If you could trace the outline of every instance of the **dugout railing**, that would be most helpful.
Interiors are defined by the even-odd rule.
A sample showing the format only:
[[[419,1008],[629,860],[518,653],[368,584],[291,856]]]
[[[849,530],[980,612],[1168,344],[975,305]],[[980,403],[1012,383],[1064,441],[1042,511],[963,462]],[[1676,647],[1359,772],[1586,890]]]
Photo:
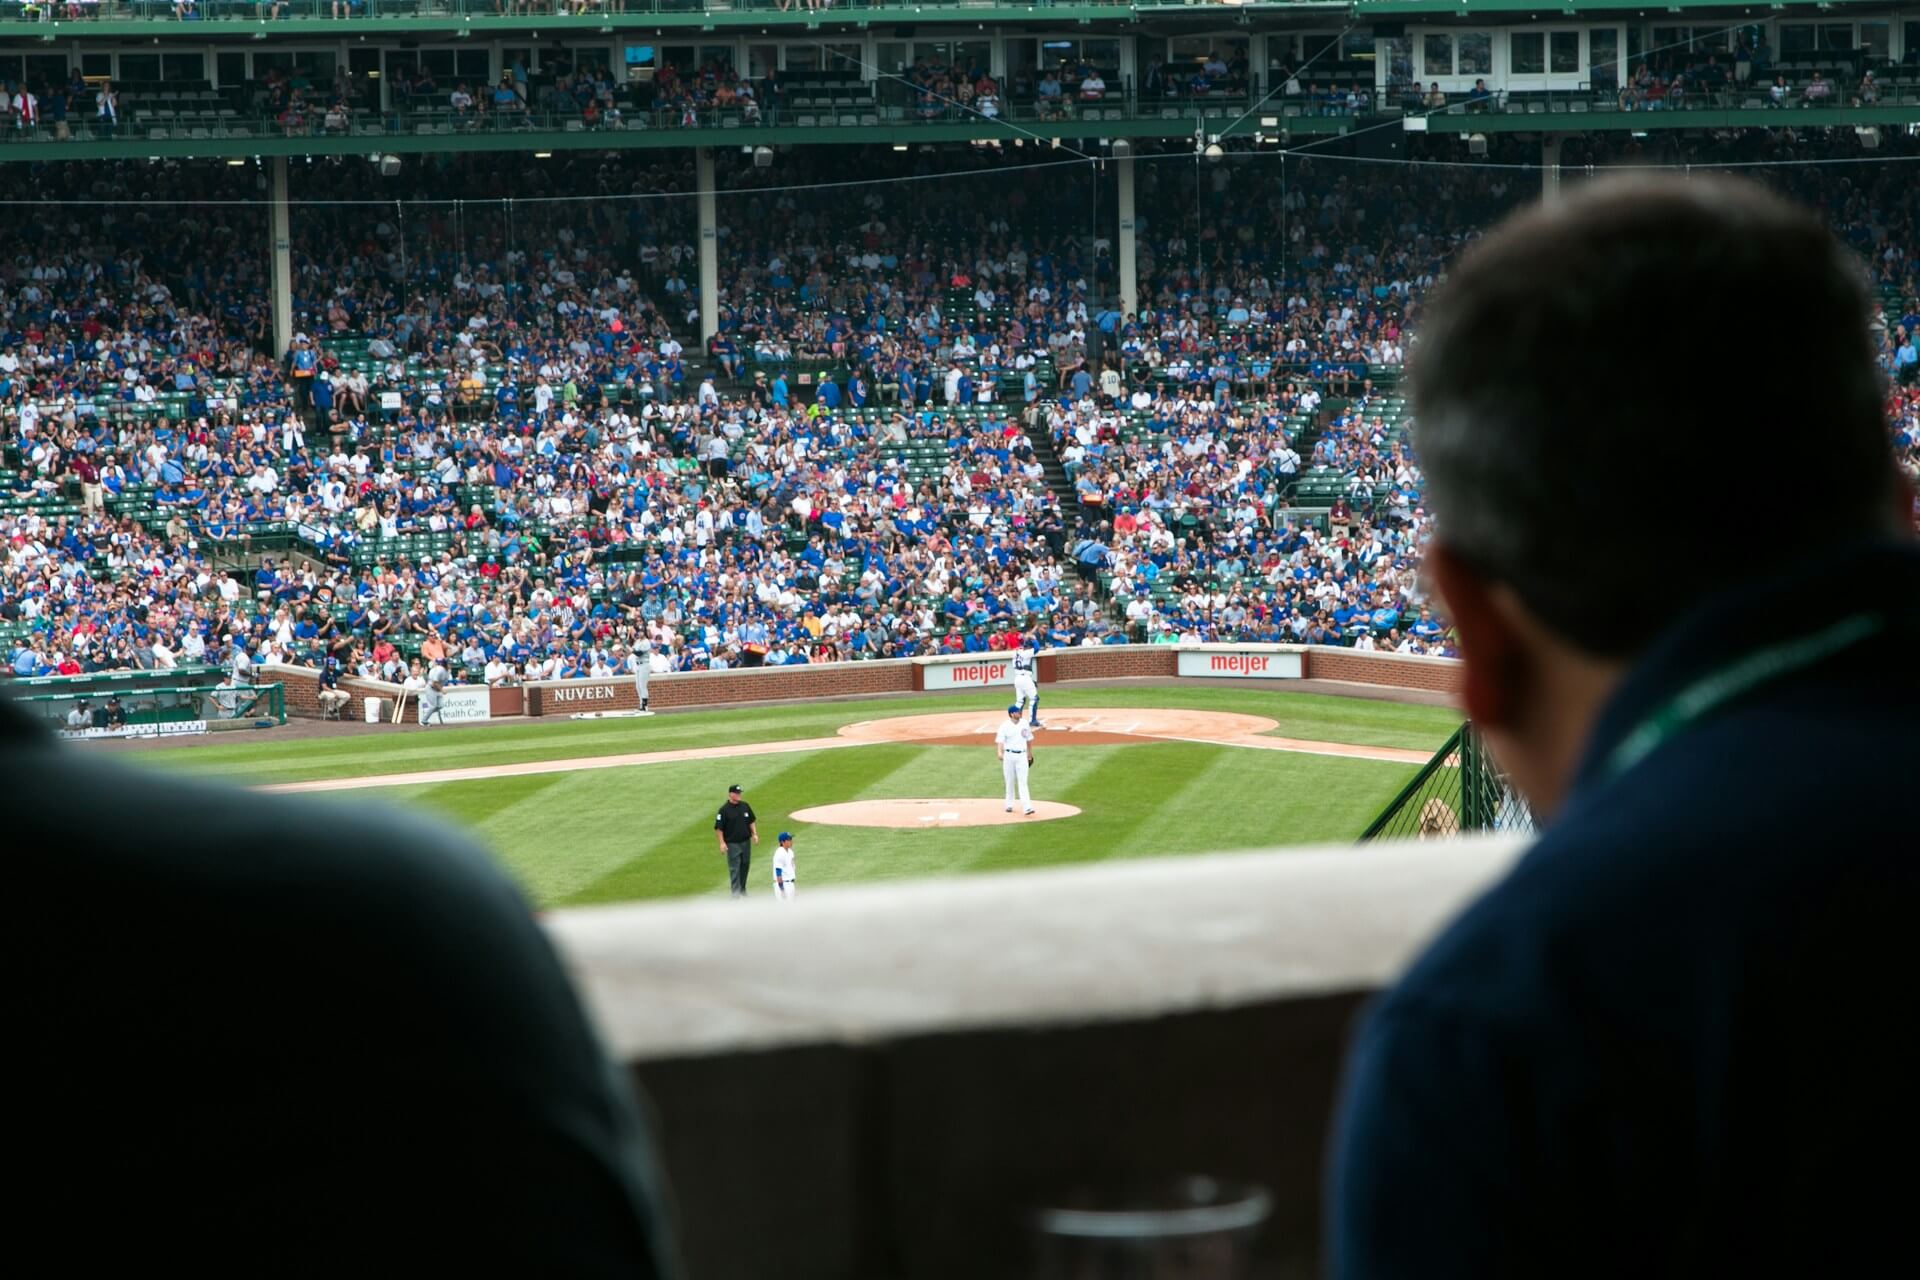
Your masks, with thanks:
[[[162,736],[203,731],[216,724],[274,727],[287,723],[285,686],[276,684],[142,686],[124,691],[85,689],[11,696],[12,684],[0,691],[19,710],[50,729],[69,736]],[[120,715],[115,716],[108,708],[109,698],[118,698]]]

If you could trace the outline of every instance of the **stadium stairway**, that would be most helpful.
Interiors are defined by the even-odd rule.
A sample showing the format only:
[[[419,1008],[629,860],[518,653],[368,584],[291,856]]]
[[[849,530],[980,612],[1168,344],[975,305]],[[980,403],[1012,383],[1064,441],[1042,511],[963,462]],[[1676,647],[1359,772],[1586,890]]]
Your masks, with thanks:
[[[1056,452],[1045,421],[1037,421],[1023,425],[1023,430],[1043,468],[1047,485],[1056,497],[1068,524],[1075,525],[1084,515],[1075,490]]]

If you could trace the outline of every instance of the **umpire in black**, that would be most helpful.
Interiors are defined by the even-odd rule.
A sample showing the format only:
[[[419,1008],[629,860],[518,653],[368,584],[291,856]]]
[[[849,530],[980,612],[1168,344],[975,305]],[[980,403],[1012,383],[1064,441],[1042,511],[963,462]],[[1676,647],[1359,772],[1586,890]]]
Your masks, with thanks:
[[[1607,181],[1511,221],[1463,257],[1428,309],[1410,365],[1415,439],[1437,525],[1424,565],[1460,638],[1463,704],[1547,828],[1506,877],[1451,925],[1372,1011],[1354,1051],[1331,1177],[1334,1280],[1386,1277],[1858,1276],[1912,1268],[1912,1153],[1920,1147],[1920,1047],[1912,940],[1920,899],[1914,768],[1920,754],[1920,558],[1912,535],[1913,493],[1891,450],[1860,267],[1814,218],[1751,185],[1699,177]],[[1744,472],[1747,459],[1780,459],[1808,514],[1772,514]],[[1681,326],[1647,324],[1651,299],[1680,299]]]
[[[727,860],[731,897],[746,897],[752,845],[758,843],[757,822],[752,807],[743,800],[741,787],[735,783],[729,787],[727,800],[717,812],[714,827],[716,838]]]

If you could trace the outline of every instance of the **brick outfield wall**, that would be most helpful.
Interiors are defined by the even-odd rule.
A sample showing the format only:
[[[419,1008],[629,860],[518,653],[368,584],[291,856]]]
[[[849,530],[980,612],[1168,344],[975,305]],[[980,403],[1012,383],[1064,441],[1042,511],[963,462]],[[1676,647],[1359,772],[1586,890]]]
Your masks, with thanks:
[[[677,708],[913,691],[920,666],[910,660],[877,660],[793,667],[656,675],[650,682],[650,701],[655,708]],[[1457,693],[1461,672],[1455,660],[1321,647],[1303,650],[1303,676],[1310,679]],[[1042,654],[1039,665],[1041,683],[1065,683],[1084,680],[1174,677],[1178,651],[1169,646],[1110,646]],[[525,688],[525,713],[532,716],[564,715],[587,711],[631,711],[639,707],[632,679],[621,678],[538,683]],[[318,718],[318,673],[307,667],[277,665],[266,668],[266,678],[284,683],[288,715]],[[358,719],[365,696],[393,697],[398,687],[383,682],[346,679],[340,685],[355,697],[347,712]],[[511,714],[501,702],[512,703],[510,698],[495,703],[495,715]],[[1282,681],[1248,681],[1252,684],[1278,685]]]
[[[912,691],[914,665],[905,659],[656,675],[649,682],[649,702],[654,709],[718,705]],[[533,716],[571,714],[584,711],[622,711],[638,709],[637,693],[632,677],[535,683],[527,686],[527,714]]]
[[[287,712],[290,717],[317,719],[321,717],[319,701],[319,673],[315,669],[289,664],[271,664],[261,667],[260,681],[282,683]],[[339,687],[353,697],[344,714],[357,719],[363,715],[364,699],[369,696],[391,698],[398,693],[398,685],[354,677],[341,680]]]
[[[1361,651],[1337,647],[1310,647],[1304,652],[1303,678],[1453,693],[1459,692],[1462,676],[1460,664],[1455,659]]]

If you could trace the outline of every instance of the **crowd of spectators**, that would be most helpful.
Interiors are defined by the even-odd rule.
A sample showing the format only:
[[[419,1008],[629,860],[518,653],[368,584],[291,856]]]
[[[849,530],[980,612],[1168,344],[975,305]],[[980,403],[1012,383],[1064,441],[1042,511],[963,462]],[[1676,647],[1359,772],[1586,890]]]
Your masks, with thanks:
[[[1135,419],[1090,398],[1049,410],[1049,428],[1090,526],[1075,555],[1107,578],[1116,607],[1151,639],[1325,643],[1420,654],[1451,654],[1442,629],[1420,601],[1416,578],[1418,549],[1427,531],[1418,467],[1397,435],[1399,423],[1384,420],[1371,388],[1334,409],[1310,386],[1265,402],[1225,402],[1194,392],[1155,395]],[[1338,469],[1347,488],[1326,514],[1297,515],[1288,504],[1294,483],[1308,464]],[[1318,436],[1308,460],[1297,449],[1307,435]]]
[[[723,173],[721,339],[701,372],[676,335],[697,333],[690,166],[676,160],[588,156],[512,170],[448,158],[387,179],[361,161],[294,167],[294,349],[271,351],[259,171],[172,163],[71,166],[36,180],[71,216],[23,219],[0,268],[1,620],[16,673],[301,660],[395,679],[418,663],[493,682],[606,673],[641,662],[672,670],[1000,648],[1016,627],[1060,645],[1140,638],[1292,640],[1447,653],[1447,637],[1422,607],[1413,571],[1426,526],[1421,480],[1387,376],[1412,342],[1422,294],[1479,226],[1532,194],[1525,176],[1502,168],[1412,171],[1294,160],[1282,185],[1262,158],[1140,165],[1140,312],[1112,308],[1112,244],[1086,231],[1104,194],[1083,172],[970,153],[966,178],[760,195],[750,165]],[[1893,300],[1881,325],[1895,444],[1908,471],[1920,473],[1920,388],[1915,388],[1915,215],[1900,165],[1789,166],[1805,147],[1780,137],[1727,142],[1718,151],[1825,211]],[[1305,473],[1339,477],[1333,510],[1300,512],[1290,498]],[[1594,169],[1666,158],[1626,146],[1586,154]],[[876,176],[917,177],[926,159],[873,160]],[[1047,447],[1069,476],[1064,496],[1048,486]]]

